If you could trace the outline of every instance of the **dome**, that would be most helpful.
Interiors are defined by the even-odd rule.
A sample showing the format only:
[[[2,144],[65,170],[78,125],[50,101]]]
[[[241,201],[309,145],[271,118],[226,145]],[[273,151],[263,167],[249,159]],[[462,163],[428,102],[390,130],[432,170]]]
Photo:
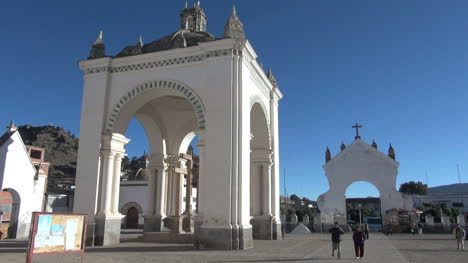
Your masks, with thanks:
[[[199,43],[214,41],[217,39],[213,35],[207,32],[183,30],[180,30],[173,33],[158,40],[153,41],[147,44],[144,44],[140,42],[133,46],[129,46],[125,48],[115,56],[118,57],[122,57],[141,54],[163,51],[180,48],[195,46]]]

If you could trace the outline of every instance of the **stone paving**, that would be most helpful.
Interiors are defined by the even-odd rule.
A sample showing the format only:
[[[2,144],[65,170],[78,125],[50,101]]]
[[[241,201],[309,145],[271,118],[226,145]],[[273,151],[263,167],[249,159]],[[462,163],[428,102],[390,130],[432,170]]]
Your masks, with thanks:
[[[351,234],[345,234],[342,244],[342,259],[331,258],[331,247],[329,234],[301,234],[297,235],[287,235],[286,240],[274,241],[254,241],[255,248],[244,251],[199,251],[188,245],[178,245],[158,244],[135,242],[132,236],[127,235],[123,243],[114,247],[103,247],[86,249],[85,262],[107,263],[148,262],[277,262],[356,262],[351,238]],[[424,235],[420,236],[402,235],[387,236],[380,234],[371,234],[370,239],[366,242],[364,262],[389,263],[425,263],[440,262],[449,263],[468,262],[468,251],[456,251],[456,243],[451,235]],[[26,241],[2,241],[0,245],[0,262],[10,263],[25,262],[25,253]],[[79,262],[77,256],[67,255],[57,255],[53,256],[37,256],[33,262],[49,262],[54,263]]]

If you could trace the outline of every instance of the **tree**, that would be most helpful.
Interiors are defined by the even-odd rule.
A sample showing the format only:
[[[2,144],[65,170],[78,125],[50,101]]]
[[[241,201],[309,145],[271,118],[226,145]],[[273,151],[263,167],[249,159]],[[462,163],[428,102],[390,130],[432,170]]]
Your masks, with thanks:
[[[426,195],[427,193],[428,187],[427,185],[422,183],[423,182],[419,182],[409,181],[411,182],[404,183],[400,185],[399,191],[405,194],[411,194],[422,195]]]

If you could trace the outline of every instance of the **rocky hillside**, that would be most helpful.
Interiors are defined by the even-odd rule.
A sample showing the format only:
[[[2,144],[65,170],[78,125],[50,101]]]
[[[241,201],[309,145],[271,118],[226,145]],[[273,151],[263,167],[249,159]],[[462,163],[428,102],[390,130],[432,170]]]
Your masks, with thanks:
[[[55,188],[60,181],[70,181],[70,179],[74,181],[75,176],[78,147],[78,138],[74,136],[71,132],[67,131],[60,127],[46,126],[35,127],[28,125],[17,127],[25,144],[43,148],[45,148],[45,161],[50,162],[48,189],[50,190]]]

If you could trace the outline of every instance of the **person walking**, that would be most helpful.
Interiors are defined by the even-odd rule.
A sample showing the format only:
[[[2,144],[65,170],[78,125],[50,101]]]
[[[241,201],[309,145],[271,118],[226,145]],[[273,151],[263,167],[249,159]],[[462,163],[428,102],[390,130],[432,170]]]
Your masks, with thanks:
[[[369,227],[367,223],[365,224],[364,225],[364,232],[367,240],[368,238],[369,240]]]
[[[455,237],[457,241],[457,250],[464,250],[464,241],[466,234],[465,230],[459,225],[461,224],[457,224],[455,231]]]
[[[423,224],[420,222],[418,222],[417,226],[418,230],[418,234],[421,235],[422,235],[423,231],[422,233],[423,229]]]
[[[344,231],[336,221],[333,228],[329,229],[329,233],[331,233],[332,245],[332,257],[334,257],[334,253],[336,249],[337,251],[337,256],[339,260],[341,257],[341,235],[345,234],[344,233]]]
[[[362,230],[362,226],[358,226],[353,234],[353,238],[355,250],[356,259],[363,259],[364,255],[364,248],[365,238],[366,240],[365,234]]]

